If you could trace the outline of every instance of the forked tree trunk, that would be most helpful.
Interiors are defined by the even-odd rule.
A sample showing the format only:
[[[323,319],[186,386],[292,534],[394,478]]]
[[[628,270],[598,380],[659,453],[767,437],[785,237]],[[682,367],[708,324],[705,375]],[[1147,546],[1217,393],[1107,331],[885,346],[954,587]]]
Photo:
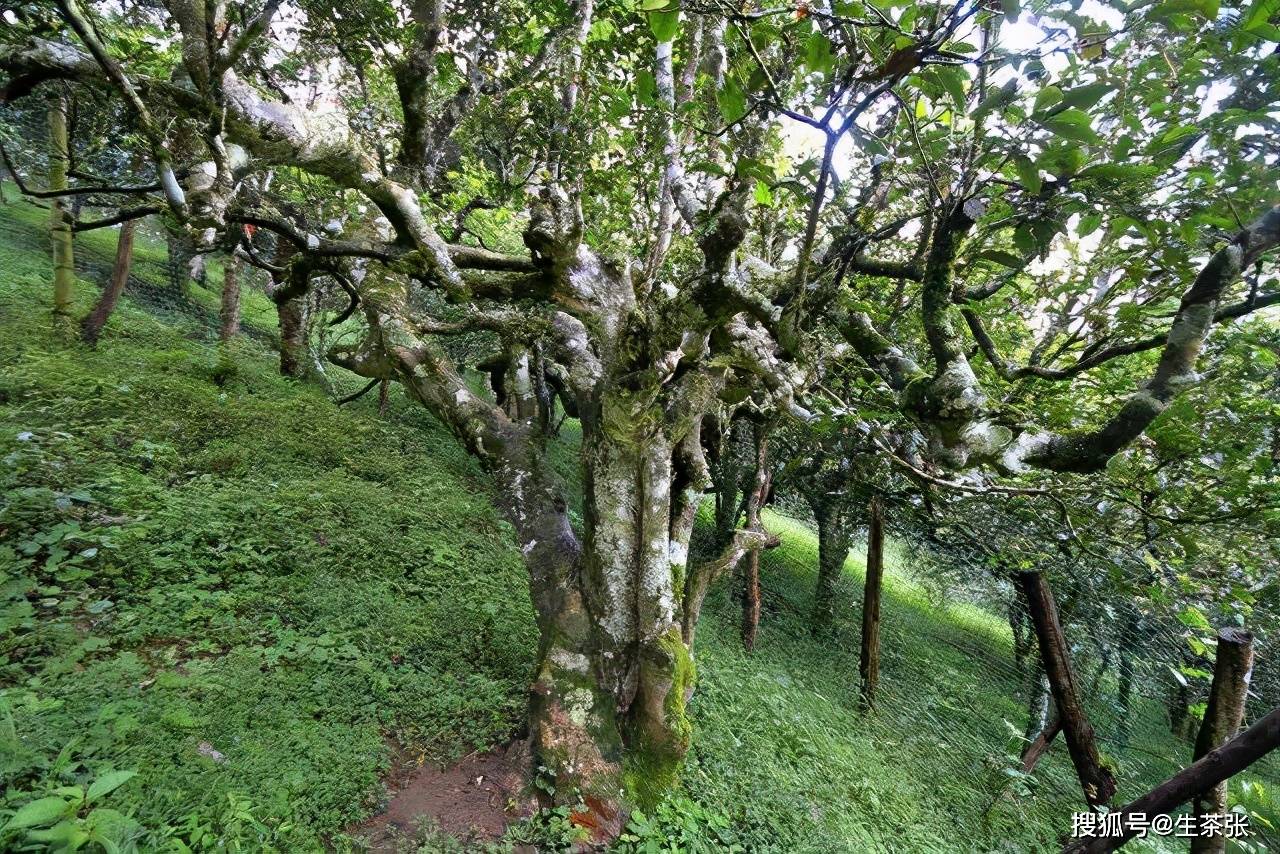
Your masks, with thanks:
[[[1148,826],[1147,822],[1129,821],[1127,817],[1141,815],[1148,819],[1152,816],[1171,813],[1174,809],[1196,796],[1228,780],[1280,746],[1280,707],[1277,707],[1250,727],[1134,801],[1117,810],[1119,817],[1118,827],[1125,829],[1118,836],[1080,838],[1064,848],[1062,854],[1104,854],[1117,849],[1138,833],[1139,827]]]
[[[118,238],[114,263],[111,276],[95,306],[81,323],[81,338],[87,345],[96,346],[104,327],[114,310],[128,280],[131,268],[133,240],[135,232],[136,220],[127,220],[121,226]]]
[[[233,254],[227,257],[224,263],[224,273],[220,307],[220,340],[224,345],[230,342],[239,331],[240,325],[240,285],[239,276],[241,260]]]
[[[1252,634],[1241,629],[1225,628],[1219,631],[1213,680],[1208,701],[1195,746],[1194,759],[1200,759],[1235,735],[1242,723],[1252,666]],[[1227,784],[1225,780],[1196,797],[1193,808],[1196,816],[1225,813],[1227,806]],[[1191,851],[1195,854],[1220,854],[1227,849],[1224,836],[1200,835],[1192,838]]]
[[[50,227],[53,273],[53,312],[55,324],[64,329],[69,325],[74,294],[75,269],[71,221],[62,196],[50,199]],[[61,94],[53,100],[48,112],[50,137],[49,142],[48,186],[52,192],[68,189],[69,157],[67,123],[67,97]]]
[[[881,594],[883,570],[883,511],[878,497],[873,497],[869,506],[868,540],[864,591],[860,664],[860,688],[859,699],[860,707],[865,711],[874,707],[879,675],[879,653]]]
[[[1087,802],[1092,806],[1106,805],[1114,795],[1116,786],[1112,772],[1103,764],[1092,726],[1082,706],[1069,656],[1069,649],[1064,636],[1051,590],[1041,572],[1020,572],[1020,579],[1025,591],[1029,611],[1035,627],[1042,660],[1070,754]]]

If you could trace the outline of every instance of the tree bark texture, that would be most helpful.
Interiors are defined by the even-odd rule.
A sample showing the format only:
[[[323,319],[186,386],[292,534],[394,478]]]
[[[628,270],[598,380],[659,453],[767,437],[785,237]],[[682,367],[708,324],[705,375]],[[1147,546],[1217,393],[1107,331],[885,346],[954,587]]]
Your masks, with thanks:
[[[1219,630],[1214,672],[1209,698],[1195,745],[1194,759],[1199,760],[1236,734],[1242,723],[1251,675],[1253,654],[1251,633],[1241,629],[1225,628]],[[1227,784],[1225,780],[1196,796],[1194,804],[1195,815],[1223,814],[1227,807]],[[1222,854],[1226,849],[1226,839],[1221,836],[1197,836],[1192,839],[1191,850],[1194,854]]]
[[[861,649],[859,669],[860,677],[859,704],[865,712],[874,707],[879,675],[880,619],[884,537],[883,530],[883,510],[878,498],[873,496],[868,509],[869,523],[862,621]]]
[[[224,344],[229,343],[239,331],[240,325],[240,281],[239,277],[241,262],[239,258],[233,254],[227,257],[224,262],[224,272],[220,308],[220,341]]]
[[[1280,707],[1277,707],[1250,727],[1137,799],[1117,810],[1121,817],[1120,827],[1128,828],[1127,816],[1138,813],[1150,816],[1169,813],[1180,805],[1226,781],[1280,746]],[[1066,846],[1061,854],[1103,854],[1118,849],[1137,833],[1137,824],[1120,836],[1082,838]]]
[[[137,220],[127,220],[121,225],[117,243],[115,258],[111,276],[95,306],[81,323],[81,338],[87,345],[96,346],[104,327],[114,310],[129,278],[132,261],[134,236]]]
[[[1035,627],[1045,673],[1048,679],[1070,755],[1087,802],[1092,806],[1106,805],[1114,795],[1116,786],[1112,772],[1103,764],[1092,726],[1082,705],[1069,655],[1069,649],[1065,639],[1052,593],[1046,580],[1040,572],[1021,572],[1019,577],[1025,592],[1029,611]]]

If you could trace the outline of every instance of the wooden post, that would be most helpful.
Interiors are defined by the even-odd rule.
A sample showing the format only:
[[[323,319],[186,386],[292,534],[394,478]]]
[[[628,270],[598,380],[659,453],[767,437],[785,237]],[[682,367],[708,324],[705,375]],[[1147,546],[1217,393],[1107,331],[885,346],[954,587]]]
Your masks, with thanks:
[[[1070,755],[1087,802],[1092,806],[1106,805],[1115,793],[1116,785],[1113,775],[1102,763],[1094,732],[1081,703],[1066,643],[1051,590],[1040,572],[1019,572],[1019,579],[1026,594],[1027,604],[1036,632],[1044,669],[1049,682]]]
[[[1141,813],[1148,817],[1169,813],[1190,799],[1229,779],[1280,746],[1280,707],[1277,707],[1250,727],[1156,787],[1146,794],[1118,810],[1121,835],[1078,839],[1064,848],[1062,854],[1105,854],[1119,848],[1138,832],[1138,825],[1127,822],[1128,815]]]
[[[1234,735],[1242,724],[1252,665],[1252,634],[1242,629],[1224,628],[1219,631],[1214,672],[1209,698],[1197,739],[1193,758],[1199,760]],[[1195,797],[1194,810],[1196,816],[1225,813],[1227,805],[1227,784],[1225,780]],[[1221,836],[1197,836],[1192,838],[1191,851],[1195,854],[1222,854],[1226,849],[1226,839]]]
[[[96,346],[105,325],[115,308],[129,277],[131,266],[136,220],[131,219],[122,223],[118,238],[113,268],[110,278],[95,306],[81,323],[81,339],[90,346]]]
[[[874,707],[879,667],[879,643],[881,592],[883,571],[883,513],[878,497],[873,497],[869,505],[868,541],[862,619],[861,651],[859,669],[861,680],[859,703],[865,712]]]
[[[74,291],[75,271],[71,219],[61,196],[50,199],[50,229],[54,278],[53,311],[55,322],[65,330],[69,324]],[[50,143],[48,167],[48,185],[51,192],[68,189],[69,155],[67,121],[68,102],[65,94],[55,97],[48,112]]]

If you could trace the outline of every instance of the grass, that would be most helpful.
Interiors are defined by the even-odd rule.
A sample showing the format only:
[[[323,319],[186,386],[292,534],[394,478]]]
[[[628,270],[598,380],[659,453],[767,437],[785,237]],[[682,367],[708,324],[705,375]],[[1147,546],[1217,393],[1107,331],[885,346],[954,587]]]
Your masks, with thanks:
[[[106,799],[146,828],[143,851],[177,840],[198,849],[202,839],[304,851],[376,808],[393,740],[416,752],[446,758],[505,739],[519,726],[536,633],[523,570],[509,530],[487,503],[484,477],[449,436],[419,409],[399,400],[384,420],[369,400],[338,410],[318,388],[278,378],[271,354],[246,340],[235,357],[240,371],[221,387],[212,380],[217,355],[198,323],[173,325],[125,300],[96,351],[59,342],[49,333],[48,259],[33,248],[43,213],[14,203],[4,209],[0,270],[0,563],[5,581],[0,594],[0,722],[11,721],[13,737],[0,753],[0,779],[9,808],[50,787],[96,778],[116,768],[139,772]],[[110,257],[110,240],[80,241],[81,254]],[[77,314],[87,311],[96,289],[82,281]],[[220,762],[200,753],[202,743],[226,758]]]
[[[274,316],[264,295],[246,292],[249,332],[234,354],[238,370],[219,385],[209,320],[217,295],[195,287],[193,300],[170,302],[158,280],[123,302],[96,351],[57,340],[50,331],[43,211],[15,202],[0,209],[0,563],[0,818],[39,796],[75,799],[71,786],[103,788],[95,831],[135,837],[141,850],[315,850],[346,845],[341,830],[377,809],[392,749],[444,759],[505,740],[519,729],[536,638],[526,579],[511,532],[486,501],[487,480],[437,423],[397,394],[384,418],[370,397],[339,410],[316,386],[283,380],[265,346]],[[1081,801],[1060,744],[1031,779],[1010,776],[1025,715],[1005,622],[975,605],[943,601],[896,555],[885,580],[881,698],[874,716],[856,712],[858,605],[863,563],[852,554],[841,582],[839,618],[832,637],[809,632],[817,541],[805,524],[773,513],[767,521],[783,542],[763,560],[764,613],[755,653],[742,652],[732,584],[714,590],[698,633],[694,747],[679,791],[650,815],[634,816],[625,850],[777,852],[1055,851]],[[1149,755],[1119,753],[1123,797],[1141,791],[1187,748],[1167,738],[1155,706],[1135,726]],[[94,231],[78,238],[77,251],[92,266],[110,262],[114,234]],[[552,464],[572,473],[578,425],[569,422]],[[158,243],[142,238],[137,248],[144,277],[164,259]],[[97,289],[81,282],[79,312],[86,310]],[[421,850],[455,850],[435,835]]]

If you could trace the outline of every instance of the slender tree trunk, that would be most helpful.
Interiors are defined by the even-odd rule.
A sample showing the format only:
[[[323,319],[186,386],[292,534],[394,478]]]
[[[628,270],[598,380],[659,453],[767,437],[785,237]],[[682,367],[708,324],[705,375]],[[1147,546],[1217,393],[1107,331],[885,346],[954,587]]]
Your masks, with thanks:
[[[1241,629],[1225,628],[1219,631],[1213,680],[1207,705],[1195,746],[1194,759],[1199,760],[1236,734],[1242,723],[1252,667],[1252,634]],[[1226,813],[1227,805],[1227,784],[1226,780],[1202,792],[1194,799],[1195,816]],[[1191,851],[1195,854],[1221,854],[1227,849],[1224,836],[1201,836],[1192,838]]]
[[[768,493],[771,479],[767,461],[769,439],[768,435],[769,425],[756,424],[754,428],[755,465],[754,483],[747,502],[746,519],[747,528],[752,531],[764,532],[760,516],[764,501]],[[749,552],[744,581],[743,602],[742,637],[744,648],[749,652],[753,649],[757,634],[760,615],[760,549]]]
[[[714,511],[714,534],[713,551],[719,552],[731,542],[744,508],[741,498],[743,472],[742,447],[749,441],[745,435],[748,425],[744,419],[734,419],[725,427],[710,431],[711,459],[710,471],[715,498]]]
[[[56,197],[50,200],[50,231],[52,248],[53,282],[53,313],[56,325],[64,329],[69,325],[74,291],[75,274],[73,240],[70,217],[66,209],[64,198]],[[69,145],[67,129],[67,97],[61,94],[52,103],[48,112],[50,138],[48,184],[51,191],[68,189]]]
[[[840,507],[820,501],[813,506],[818,532],[818,569],[811,626],[817,634],[829,632],[834,624],[836,592],[843,568],[851,546],[851,538],[848,522]]]
[[[133,252],[132,251],[136,220],[126,220],[121,226],[118,238],[113,269],[110,278],[94,308],[83,320],[81,326],[81,338],[87,345],[96,346],[104,327],[114,310],[129,278]]]
[[[865,711],[874,708],[879,675],[880,620],[884,538],[883,531],[883,511],[878,497],[873,497],[869,506],[868,540],[863,604],[861,650],[859,670],[861,682],[859,700],[861,708]]]
[[[224,273],[220,309],[220,340],[224,345],[229,343],[240,330],[240,284],[239,277],[241,262],[237,255],[231,254],[224,261]]]
[[[1050,588],[1040,572],[1024,572],[1019,574],[1026,593],[1028,608],[1035,627],[1043,664],[1050,686],[1069,751],[1087,802],[1092,806],[1106,805],[1114,795],[1116,786],[1112,772],[1103,764],[1092,726],[1081,703],[1067,645]]]
[[[390,381],[385,379],[380,383],[379,394],[378,412],[379,416],[385,416],[388,410],[389,404],[389,397]]]
[[[1062,854],[1105,854],[1122,846],[1138,832],[1138,827],[1145,823],[1126,821],[1129,815],[1143,814],[1147,817],[1169,813],[1192,798],[1228,780],[1280,746],[1280,707],[1277,707],[1250,727],[1134,801],[1119,809],[1119,828],[1126,828],[1119,836],[1081,838],[1065,847]]]

